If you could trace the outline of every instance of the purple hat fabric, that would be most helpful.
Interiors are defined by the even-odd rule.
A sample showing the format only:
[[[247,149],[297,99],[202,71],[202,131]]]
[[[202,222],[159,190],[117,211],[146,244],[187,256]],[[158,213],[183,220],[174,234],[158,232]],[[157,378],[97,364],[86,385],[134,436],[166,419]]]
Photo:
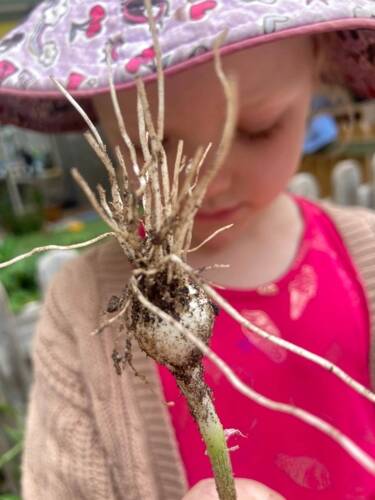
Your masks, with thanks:
[[[45,0],[34,9],[26,20],[0,41],[0,123],[17,125],[36,130],[52,132],[72,131],[86,128],[83,120],[55,87],[49,76],[57,78],[84,107],[95,121],[91,96],[108,90],[108,71],[106,61],[106,47],[111,44],[112,67],[117,90],[134,85],[134,78],[140,76],[146,79],[155,78],[155,56],[143,0]],[[329,38],[330,50],[347,84],[356,95],[365,98],[375,97],[375,0],[152,0],[152,11],[157,24],[166,75],[206,61],[212,56],[212,45],[217,36],[227,28],[227,36],[222,50],[223,54],[278,39],[305,34],[332,32]]]

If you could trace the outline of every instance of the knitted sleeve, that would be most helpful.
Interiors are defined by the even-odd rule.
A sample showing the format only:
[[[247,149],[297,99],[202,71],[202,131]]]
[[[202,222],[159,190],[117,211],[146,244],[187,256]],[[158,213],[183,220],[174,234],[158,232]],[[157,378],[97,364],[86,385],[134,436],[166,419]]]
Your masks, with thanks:
[[[22,462],[22,500],[110,500],[115,498],[111,483],[108,462],[100,441],[90,403],[89,393],[86,389],[84,376],[80,364],[80,358],[85,353],[80,353],[77,338],[77,329],[74,325],[80,318],[93,316],[88,307],[92,301],[82,298],[83,283],[89,287],[87,270],[84,276],[77,274],[77,264],[69,263],[55,278],[48,292],[33,344],[33,357],[34,377],[27,414],[25,444]]]
[[[339,207],[329,203],[323,203],[323,207],[331,218],[340,232],[357,268],[367,299],[370,317],[370,354],[369,361],[372,389],[375,390],[375,257],[375,215],[374,211],[358,207]]]

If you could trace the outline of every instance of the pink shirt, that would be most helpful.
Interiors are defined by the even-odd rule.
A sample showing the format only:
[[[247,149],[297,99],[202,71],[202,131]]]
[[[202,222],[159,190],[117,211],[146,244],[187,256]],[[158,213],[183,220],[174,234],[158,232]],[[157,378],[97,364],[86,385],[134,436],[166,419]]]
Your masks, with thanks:
[[[334,362],[359,381],[369,387],[369,316],[365,296],[350,258],[337,231],[330,220],[319,207],[303,199],[297,199],[305,224],[305,232],[293,265],[285,275],[273,283],[255,290],[232,289],[218,290],[241,314],[267,331],[293,342]],[[251,478],[260,481],[284,495],[288,500],[315,499],[344,500],[375,499],[375,478],[370,475],[329,438],[293,417],[265,409],[238,393],[209,361],[205,360],[206,379],[213,392],[218,413],[225,428],[239,429],[246,437],[235,436],[228,441],[230,446],[240,445],[231,455],[235,476]],[[259,392],[275,400],[293,404],[305,409],[333,424],[349,436],[375,458],[375,406],[354,392],[331,374],[287,351],[262,340],[240,326],[222,310],[216,321],[211,346],[235,371],[241,379]],[[160,367],[160,375],[167,401],[176,402],[170,411],[190,487],[201,479],[212,476],[205,448],[185,402],[178,390],[173,378],[164,367]]]

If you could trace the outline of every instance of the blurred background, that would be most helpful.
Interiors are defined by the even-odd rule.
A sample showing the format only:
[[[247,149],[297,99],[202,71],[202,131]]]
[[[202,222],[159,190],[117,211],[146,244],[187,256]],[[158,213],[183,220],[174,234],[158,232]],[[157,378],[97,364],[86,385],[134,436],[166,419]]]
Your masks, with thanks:
[[[70,176],[70,169],[75,165],[91,185],[102,184],[107,185],[104,170],[80,134],[46,135],[0,125],[0,262],[46,244],[71,244],[91,238],[105,231],[105,225],[96,217]],[[25,409],[32,376],[30,350],[44,295],[52,276],[66,260],[74,256],[77,251],[53,251],[32,257],[0,271],[0,500],[19,500],[20,460],[22,449]],[[289,190],[312,199],[330,199],[341,205],[358,205],[375,210],[375,103],[350,101],[338,105],[331,111],[326,111],[331,104],[328,96],[318,95],[312,103],[312,116],[305,142],[304,153],[299,173],[291,180]],[[4,35],[28,13],[38,0],[0,0],[0,38]]]

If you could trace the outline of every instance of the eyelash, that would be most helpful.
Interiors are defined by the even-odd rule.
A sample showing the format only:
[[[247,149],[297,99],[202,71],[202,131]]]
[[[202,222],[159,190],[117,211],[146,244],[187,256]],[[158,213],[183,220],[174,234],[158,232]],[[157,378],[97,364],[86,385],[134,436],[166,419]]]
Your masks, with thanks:
[[[269,128],[258,132],[251,132],[247,134],[247,137],[254,140],[265,140],[270,138],[278,128],[280,124],[275,124]]]
[[[272,126],[267,129],[257,132],[246,132],[242,130],[239,131],[243,134],[248,138],[254,140],[266,140],[270,138],[277,130],[280,126],[280,125],[281,124],[277,123],[276,124]],[[163,142],[163,146],[165,147],[169,141],[169,137],[164,137]],[[141,152],[142,150],[140,145],[136,145],[136,149]]]

